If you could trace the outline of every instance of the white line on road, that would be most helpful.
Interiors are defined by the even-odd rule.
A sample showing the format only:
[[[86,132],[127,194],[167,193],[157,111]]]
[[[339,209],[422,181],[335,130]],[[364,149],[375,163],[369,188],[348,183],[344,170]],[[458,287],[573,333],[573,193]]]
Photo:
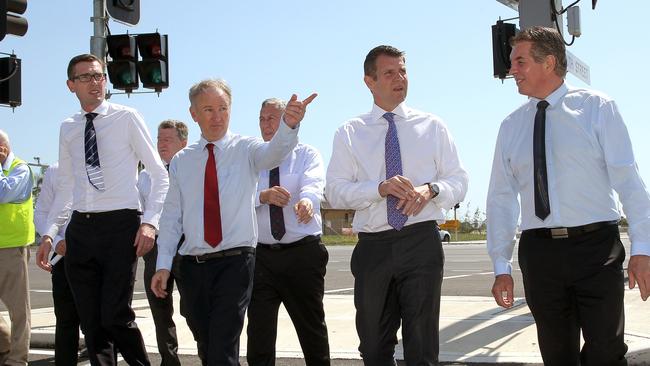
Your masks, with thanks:
[[[443,277],[443,279],[451,279],[467,277],[478,275],[482,275],[493,274],[493,272],[489,271],[491,272],[485,272],[469,274],[452,276]]]
[[[324,291],[325,294],[330,294],[334,293],[350,291],[350,290],[354,290],[354,288],[343,288],[345,289],[340,289]]]

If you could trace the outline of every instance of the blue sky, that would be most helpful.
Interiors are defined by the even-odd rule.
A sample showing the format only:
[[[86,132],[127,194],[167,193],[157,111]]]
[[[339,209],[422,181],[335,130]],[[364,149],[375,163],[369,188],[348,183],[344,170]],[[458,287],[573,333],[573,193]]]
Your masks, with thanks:
[[[505,116],[526,100],[517,91],[511,79],[502,83],[492,77],[491,25],[499,18],[512,18],[518,13],[494,0],[422,1],[392,2],[377,0],[303,2],[201,1],[142,0],[140,24],[132,28],[110,21],[112,34],[161,32],[169,35],[171,86],[158,97],[154,94],[114,96],[111,101],[136,107],[143,114],[154,138],[156,125],[165,118],[183,119],[190,127],[190,142],[199,138],[199,129],[188,113],[187,91],[193,83],[208,77],[222,77],[231,84],[234,94],[230,128],[236,133],[259,136],[258,115],[260,102],[267,97],[289,98],[294,92],[303,98],[316,91],[320,95],[311,105],[300,132],[301,141],[315,146],[329,163],[333,133],[346,119],[368,111],[372,105],[371,95],[363,83],[362,63],[367,52],[378,44],[390,44],[406,51],[409,80],[408,104],[414,108],[435,113],[447,123],[454,137],[464,164],[470,175],[470,186],[464,207],[484,209],[494,146],[499,125]],[[0,44],[0,52],[15,52],[22,60],[22,106],[16,109],[0,108],[0,127],[10,135],[14,151],[27,161],[38,155],[45,164],[57,160],[59,123],[79,109],[78,101],[65,86],[67,63],[73,55],[88,52],[92,30],[92,0],[58,2],[30,0],[25,15],[29,22],[29,30],[25,37],[7,36]],[[650,12],[650,2],[643,0],[600,0],[595,11],[588,0],[580,2],[582,16],[582,34],[569,49],[591,67],[592,88],[602,90],[616,100],[629,128],[641,174],[650,183],[650,145],[643,139],[650,135],[648,113],[643,110],[649,99],[647,16]],[[567,81],[576,86],[587,86],[570,74]]]

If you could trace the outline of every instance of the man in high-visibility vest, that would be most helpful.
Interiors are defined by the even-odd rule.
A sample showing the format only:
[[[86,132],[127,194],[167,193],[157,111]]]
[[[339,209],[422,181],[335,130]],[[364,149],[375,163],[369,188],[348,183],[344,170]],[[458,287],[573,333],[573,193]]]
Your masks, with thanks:
[[[33,179],[31,171],[26,162],[18,158],[12,153],[9,138],[4,131],[0,130],[0,162],[2,169],[0,176],[0,236],[0,301],[7,307],[11,321],[11,345],[5,365],[27,365],[31,325],[28,272],[27,264],[29,253],[27,246],[34,242],[35,236],[35,231],[33,223],[33,210],[32,197]]]

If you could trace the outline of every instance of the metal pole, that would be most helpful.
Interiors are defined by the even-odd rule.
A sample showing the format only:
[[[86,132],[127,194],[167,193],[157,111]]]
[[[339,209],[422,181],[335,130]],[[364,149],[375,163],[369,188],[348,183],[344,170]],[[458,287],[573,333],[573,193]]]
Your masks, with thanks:
[[[90,53],[105,61],[106,55],[106,29],[105,24],[106,20],[105,7],[105,0],[93,0],[93,16],[90,21],[93,23],[94,33],[90,41]]]

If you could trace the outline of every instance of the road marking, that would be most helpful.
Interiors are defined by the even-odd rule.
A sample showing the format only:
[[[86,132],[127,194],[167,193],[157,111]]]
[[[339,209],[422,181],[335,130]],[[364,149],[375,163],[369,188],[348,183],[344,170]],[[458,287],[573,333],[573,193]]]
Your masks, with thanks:
[[[443,277],[443,279],[451,279],[467,277],[478,275],[482,275],[493,274],[493,272],[491,271],[489,272],[485,272],[469,274],[452,276]]]
[[[334,293],[343,292],[354,290],[354,288],[343,288],[345,289],[340,289],[324,291],[325,294],[330,294]]]

